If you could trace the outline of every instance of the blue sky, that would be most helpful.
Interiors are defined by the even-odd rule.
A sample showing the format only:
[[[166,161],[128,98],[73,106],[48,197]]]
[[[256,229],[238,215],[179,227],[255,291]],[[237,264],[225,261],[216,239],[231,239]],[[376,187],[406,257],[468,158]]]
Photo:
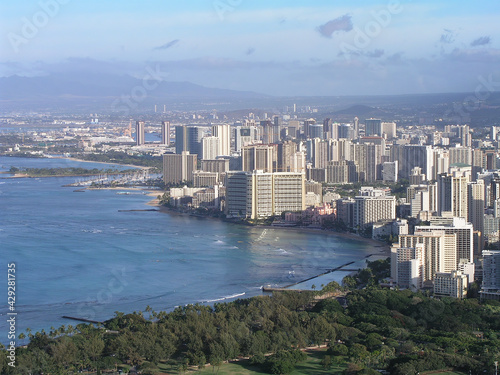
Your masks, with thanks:
[[[19,75],[43,75],[59,72],[82,74],[87,72],[125,74],[142,77],[149,66],[161,70],[168,80],[187,81],[207,86],[261,92],[276,95],[341,95],[394,94],[474,91],[482,77],[500,77],[500,2],[489,0],[474,3],[470,1],[274,1],[252,0],[162,1],[24,0],[20,2],[0,2],[0,76]]]

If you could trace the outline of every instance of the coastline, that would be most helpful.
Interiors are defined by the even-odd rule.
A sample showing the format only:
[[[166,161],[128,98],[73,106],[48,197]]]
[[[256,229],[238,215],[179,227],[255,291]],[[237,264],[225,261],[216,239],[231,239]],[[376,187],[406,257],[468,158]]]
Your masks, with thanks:
[[[309,234],[314,233],[319,233],[325,235],[339,237],[345,240],[354,240],[362,242],[372,247],[374,252],[357,261],[353,261],[343,265],[309,277],[291,284],[276,287],[267,286],[268,292],[272,292],[273,289],[280,290],[293,290],[297,291],[304,290],[311,290],[308,288],[300,288],[301,285],[307,287],[319,279],[330,278],[334,278],[340,274],[345,274],[345,276],[354,276],[359,270],[348,268],[358,262],[368,261],[373,257],[378,257],[383,258],[390,257],[390,245],[384,242],[369,238],[362,237],[352,233],[346,232],[335,232],[318,228],[296,227],[278,227],[270,225],[260,225],[256,224],[255,227],[267,229],[291,230]],[[243,223],[233,222],[216,217],[201,215],[191,215],[190,213],[173,210],[165,206],[159,205],[158,199],[154,199],[145,204],[158,208],[158,212],[171,215],[182,215],[193,216],[199,218],[233,223],[238,225],[244,225]],[[368,265],[365,262],[365,267]]]
[[[330,236],[342,237],[347,240],[355,240],[366,243],[367,245],[371,245],[380,251],[380,255],[390,256],[390,245],[384,242],[370,238],[362,237],[350,232],[339,232],[327,230],[319,228],[299,227],[286,227],[267,225],[254,224],[255,227],[266,229],[275,229],[307,233],[318,233]],[[191,215],[190,213],[173,210],[165,206],[159,205],[158,199],[155,199],[146,203],[148,205],[158,207],[160,212],[170,214],[193,216],[213,220],[217,220],[242,225],[247,225],[236,221],[230,221],[215,217],[202,215]]]
[[[95,161],[80,159],[72,157],[56,156],[55,157],[51,157],[51,159],[66,159],[74,161],[92,163],[96,163],[110,165],[115,165],[126,166],[140,169],[147,170],[151,168],[149,167],[140,166],[129,164],[113,163],[109,162]]]

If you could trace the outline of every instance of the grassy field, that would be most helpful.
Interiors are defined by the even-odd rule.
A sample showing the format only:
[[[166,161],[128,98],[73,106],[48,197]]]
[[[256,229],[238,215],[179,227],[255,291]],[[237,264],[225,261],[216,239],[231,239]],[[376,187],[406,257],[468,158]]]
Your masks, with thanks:
[[[308,356],[306,361],[297,365],[295,370],[289,375],[305,375],[340,374],[346,367],[333,365],[330,370],[324,370],[321,365],[320,362],[326,354],[326,349],[306,352]],[[186,374],[191,374],[202,375],[207,374],[230,375],[257,375],[268,374],[261,371],[258,367],[250,365],[248,361],[241,361],[221,365],[219,371],[211,366],[207,366],[205,369],[193,371],[187,371]],[[171,374],[182,374],[168,365],[164,366],[160,365],[160,369],[166,373]]]

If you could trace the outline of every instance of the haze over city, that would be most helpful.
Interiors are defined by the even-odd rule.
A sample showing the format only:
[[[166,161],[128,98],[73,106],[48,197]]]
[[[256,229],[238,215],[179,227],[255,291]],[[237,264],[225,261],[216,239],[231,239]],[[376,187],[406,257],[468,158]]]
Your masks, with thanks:
[[[118,2],[43,0],[21,2],[2,2],[0,8],[1,40],[0,78],[15,75],[32,77],[64,73],[79,76],[91,73],[127,75],[142,78],[148,66],[159,70],[167,81],[186,81],[209,87],[248,91],[280,96],[377,95],[422,93],[473,92],[482,78],[497,83],[500,55],[500,26],[498,22],[499,2],[486,0],[480,3],[443,1],[359,1],[355,3],[344,1],[313,1],[274,2],[231,0],[177,2],[155,1],[122,1]]]

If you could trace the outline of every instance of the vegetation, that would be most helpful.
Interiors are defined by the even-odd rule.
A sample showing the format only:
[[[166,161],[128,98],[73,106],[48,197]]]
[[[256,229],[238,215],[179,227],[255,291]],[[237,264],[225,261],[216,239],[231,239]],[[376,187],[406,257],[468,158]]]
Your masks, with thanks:
[[[130,155],[125,152],[113,151],[108,152],[99,154],[78,154],[72,155],[79,159],[91,161],[102,162],[114,163],[119,164],[128,164],[138,166],[151,167],[153,172],[162,172],[162,157],[158,156],[144,155]]]
[[[347,281],[347,288],[332,282],[319,292],[287,292],[207,306],[198,304],[180,307],[169,313],[152,311],[149,307],[144,313],[123,314],[119,312],[102,327],[79,323],[76,328],[64,327],[50,332],[28,333],[30,341],[26,348],[17,348],[17,367],[13,369],[7,365],[7,354],[5,350],[0,351],[0,374],[72,374],[83,369],[98,371],[120,367],[135,368],[145,374],[154,374],[167,364],[181,372],[189,368],[210,366],[215,373],[224,361],[244,356],[250,358],[249,363],[257,371],[278,374],[286,374],[311,363],[299,348],[326,345],[328,351],[314,362],[318,372],[341,366],[346,374],[373,374],[375,369],[384,369],[393,374],[400,375],[448,368],[474,374],[494,374],[494,361],[500,360],[500,336],[499,302],[481,304],[475,299],[461,300],[446,298],[439,300],[422,293],[381,289],[375,285],[387,272],[386,260],[369,263],[370,267]],[[339,289],[348,290],[345,306],[325,293]]]

